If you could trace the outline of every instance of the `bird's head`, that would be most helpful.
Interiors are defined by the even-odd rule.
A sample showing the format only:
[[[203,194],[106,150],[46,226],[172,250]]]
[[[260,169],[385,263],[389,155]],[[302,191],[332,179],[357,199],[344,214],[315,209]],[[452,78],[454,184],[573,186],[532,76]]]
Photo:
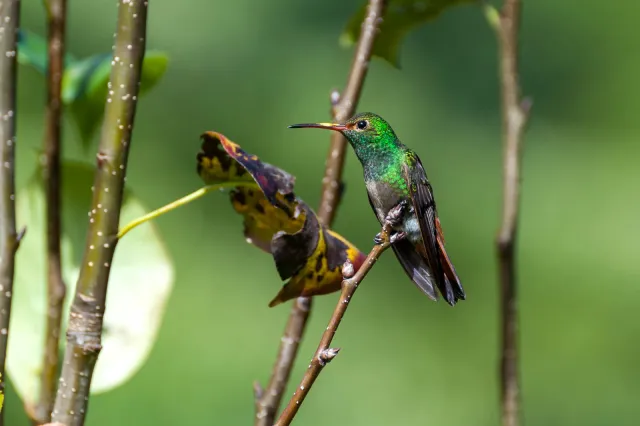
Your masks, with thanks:
[[[390,147],[395,145],[397,141],[396,135],[390,125],[381,117],[376,114],[368,112],[364,112],[355,115],[343,123],[310,123],[290,125],[289,128],[318,128],[339,131],[346,137],[357,153],[361,150]]]

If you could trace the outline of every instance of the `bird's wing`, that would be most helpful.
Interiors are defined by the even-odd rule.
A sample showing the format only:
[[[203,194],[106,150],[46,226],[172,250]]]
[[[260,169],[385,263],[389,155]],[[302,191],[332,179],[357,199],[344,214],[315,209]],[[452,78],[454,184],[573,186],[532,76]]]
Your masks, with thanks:
[[[420,290],[424,292],[431,300],[437,300],[438,296],[434,286],[434,280],[430,273],[428,266],[423,258],[410,241],[405,239],[394,243],[392,246],[393,250],[408,276]]]
[[[403,164],[403,174],[409,190],[409,194],[419,223],[423,244],[423,254],[431,272],[433,280],[445,299],[451,305],[455,305],[457,298],[451,282],[445,275],[442,262],[443,258],[440,248],[439,241],[441,237],[437,224],[438,217],[433,192],[425,171],[418,156],[412,150],[407,150],[405,160]]]

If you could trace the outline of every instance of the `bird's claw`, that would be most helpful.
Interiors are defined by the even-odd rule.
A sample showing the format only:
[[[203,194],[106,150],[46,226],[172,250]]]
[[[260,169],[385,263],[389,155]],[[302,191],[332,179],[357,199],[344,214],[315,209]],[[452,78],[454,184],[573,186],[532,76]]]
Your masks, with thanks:
[[[402,232],[397,232],[391,235],[390,238],[390,244],[393,244],[406,238],[406,233],[401,231]]]
[[[407,200],[403,200],[400,202],[389,211],[384,221],[393,227],[394,227],[400,224],[400,222],[404,214],[406,207],[408,203]]]
[[[402,200],[388,212],[385,218],[385,226],[388,226],[393,229],[400,224],[404,215],[405,209],[408,204],[408,200]],[[405,232],[395,232],[389,236],[389,241],[391,244],[403,240],[406,236]],[[374,238],[374,242],[376,245],[380,245],[384,243],[384,238],[382,237],[382,233],[378,233]]]
[[[402,231],[398,232],[396,232],[391,235],[389,240],[390,244],[393,244],[402,240],[406,238],[406,233]],[[381,233],[378,233],[374,238],[374,242],[376,245],[380,245],[384,243],[384,239],[382,238]]]

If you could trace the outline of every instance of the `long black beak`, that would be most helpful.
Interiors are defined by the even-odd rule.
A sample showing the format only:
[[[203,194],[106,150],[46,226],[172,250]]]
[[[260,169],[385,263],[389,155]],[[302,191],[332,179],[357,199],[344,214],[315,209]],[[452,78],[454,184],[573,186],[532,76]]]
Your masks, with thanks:
[[[342,131],[348,129],[344,124],[334,123],[304,123],[302,124],[296,124],[288,126],[288,128],[316,128],[332,130],[337,131]]]

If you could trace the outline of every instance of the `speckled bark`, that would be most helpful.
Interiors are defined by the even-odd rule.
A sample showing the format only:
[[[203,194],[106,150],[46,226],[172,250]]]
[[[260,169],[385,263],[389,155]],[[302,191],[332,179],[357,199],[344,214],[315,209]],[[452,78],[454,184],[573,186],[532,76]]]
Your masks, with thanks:
[[[93,193],[92,207],[89,213],[89,227],[83,260],[71,309],[63,365],[52,420],[70,426],[83,425],[87,411],[89,391],[94,368],[101,348],[102,326],[109,275],[117,237],[128,155],[131,139],[145,47],[148,1],[134,0],[120,0],[119,6],[116,37],[104,119],[99,148]]]

